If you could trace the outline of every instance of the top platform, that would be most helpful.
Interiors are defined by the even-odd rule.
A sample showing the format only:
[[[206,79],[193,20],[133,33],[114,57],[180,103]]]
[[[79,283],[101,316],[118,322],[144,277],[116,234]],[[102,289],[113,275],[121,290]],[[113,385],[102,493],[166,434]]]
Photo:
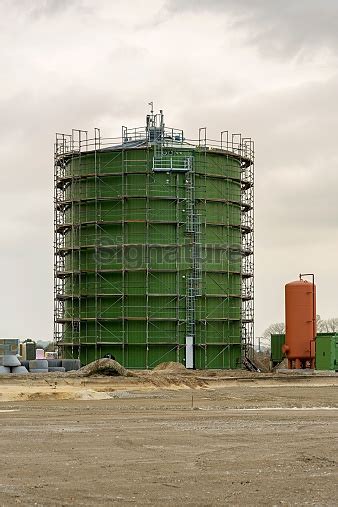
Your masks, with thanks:
[[[183,130],[166,127],[164,123],[163,113],[161,110],[159,114],[151,114],[146,116],[146,126],[133,128],[122,127],[121,137],[107,138],[102,137],[100,129],[94,129],[94,137],[88,137],[88,131],[73,129],[71,134],[56,133],[55,158],[67,158],[86,153],[94,153],[98,151],[111,151],[154,148],[154,150],[176,150],[192,151],[196,150],[234,157],[241,160],[243,166],[247,167],[254,164],[254,141],[250,138],[245,138],[240,134],[231,134],[226,130],[221,132],[218,140],[207,138],[207,128],[199,128],[198,139],[189,139],[185,138]]]

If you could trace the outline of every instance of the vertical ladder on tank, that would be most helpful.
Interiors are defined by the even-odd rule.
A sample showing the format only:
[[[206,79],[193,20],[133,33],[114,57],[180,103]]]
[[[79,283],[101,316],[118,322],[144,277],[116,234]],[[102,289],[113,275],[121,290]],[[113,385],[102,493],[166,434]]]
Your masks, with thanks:
[[[194,344],[196,328],[196,298],[201,295],[202,261],[201,250],[202,252],[201,237],[201,223],[200,216],[196,211],[195,186],[195,177],[193,163],[193,158],[190,156],[187,162],[188,166],[188,170],[186,173],[186,232],[191,238],[191,269],[186,281],[186,335]]]

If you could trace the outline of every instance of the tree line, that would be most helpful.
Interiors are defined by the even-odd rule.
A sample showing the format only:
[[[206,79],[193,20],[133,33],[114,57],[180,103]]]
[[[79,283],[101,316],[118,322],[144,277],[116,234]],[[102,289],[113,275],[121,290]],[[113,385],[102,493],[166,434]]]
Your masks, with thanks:
[[[266,348],[270,348],[270,338],[271,334],[281,334],[285,333],[285,322],[276,322],[278,323],[273,323],[268,326],[265,330],[260,338],[260,346]],[[317,333],[321,333],[338,332],[338,318],[334,317],[326,319],[321,319],[320,315],[317,315],[316,321],[317,325]]]

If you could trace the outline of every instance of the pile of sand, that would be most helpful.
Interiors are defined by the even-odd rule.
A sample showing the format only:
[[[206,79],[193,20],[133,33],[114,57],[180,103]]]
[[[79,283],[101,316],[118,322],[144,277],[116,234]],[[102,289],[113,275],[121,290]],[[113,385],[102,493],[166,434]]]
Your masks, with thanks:
[[[88,364],[77,371],[76,373],[80,376],[102,375],[107,376],[133,376],[133,374],[127,370],[119,363],[115,360],[107,358],[102,358],[104,359],[99,359],[93,362]]]
[[[188,371],[183,364],[177,362],[173,362],[172,361],[168,362],[165,362],[161,363],[154,368],[153,370],[154,372],[173,373],[187,373]]]

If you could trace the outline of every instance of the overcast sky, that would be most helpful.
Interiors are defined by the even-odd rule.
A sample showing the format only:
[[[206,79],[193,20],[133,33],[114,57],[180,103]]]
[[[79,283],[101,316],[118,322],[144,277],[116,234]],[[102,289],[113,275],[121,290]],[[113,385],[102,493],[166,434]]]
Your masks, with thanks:
[[[51,339],[53,326],[53,147],[55,132],[69,132],[73,127],[89,130],[99,126],[105,136],[120,135],[121,125],[142,126],[150,99],[165,112],[167,125],[184,129],[188,137],[196,137],[198,128],[207,126],[210,137],[225,129],[252,137],[256,144],[255,207],[256,335],[260,335],[270,323],[284,320],[283,283],[296,279],[300,271],[316,273],[318,292],[318,313],[324,318],[338,315],[338,271],[337,267],[338,189],[338,0],[0,0],[1,80],[0,108],[1,128],[0,156],[1,168],[0,179],[1,283],[0,336]]]

